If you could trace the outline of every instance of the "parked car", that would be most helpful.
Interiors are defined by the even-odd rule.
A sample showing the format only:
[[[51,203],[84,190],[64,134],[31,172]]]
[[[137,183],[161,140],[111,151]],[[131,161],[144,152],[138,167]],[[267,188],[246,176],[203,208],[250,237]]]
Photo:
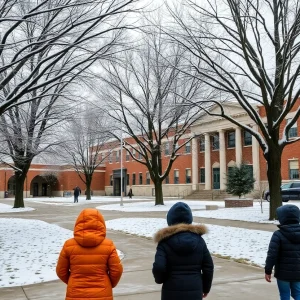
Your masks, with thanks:
[[[287,202],[290,200],[300,200],[300,182],[289,182],[291,183],[283,184],[281,187],[282,202]],[[268,201],[270,201],[270,194],[269,190],[267,190],[264,195],[264,199]]]

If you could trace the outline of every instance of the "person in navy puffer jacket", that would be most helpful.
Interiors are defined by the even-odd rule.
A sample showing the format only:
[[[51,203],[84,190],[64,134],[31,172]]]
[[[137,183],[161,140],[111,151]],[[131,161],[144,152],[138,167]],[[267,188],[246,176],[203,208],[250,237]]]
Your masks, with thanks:
[[[212,283],[214,267],[212,259],[205,242],[201,236],[207,232],[205,225],[192,225],[193,218],[191,210],[189,206],[181,201],[172,206],[167,215],[167,222],[169,227],[162,229],[156,233],[154,239],[158,244],[152,271],[157,284],[163,284],[161,298],[163,300],[181,300],[185,299],[192,300],[200,300],[206,297],[210,291]]]
[[[275,266],[274,278],[276,278],[281,300],[286,300],[290,299],[290,294],[294,300],[300,300],[300,227],[299,223],[300,217],[300,211],[298,207],[294,205],[285,205],[278,208],[276,212],[280,223],[279,230],[274,232],[270,242],[265,267],[265,277],[266,281],[271,282],[271,276],[273,267]]]

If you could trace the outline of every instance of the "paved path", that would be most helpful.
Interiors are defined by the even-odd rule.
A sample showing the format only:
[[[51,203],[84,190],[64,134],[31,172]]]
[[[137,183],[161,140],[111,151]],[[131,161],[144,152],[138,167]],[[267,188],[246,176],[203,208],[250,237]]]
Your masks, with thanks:
[[[124,273],[118,287],[114,290],[115,300],[160,300],[160,285],[155,284],[151,272],[155,248],[153,241],[147,239],[129,235],[118,232],[108,231],[108,237],[112,239],[120,250],[126,255],[123,261],[124,269]],[[277,287],[273,281],[270,285],[264,281],[264,273],[262,269],[248,266],[222,259],[214,258],[215,266],[215,276],[211,293],[209,295],[208,300],[224,299],[241,300],[259,300],[278,299]],[[56,224],[62,227],[72,230],[77,216],[82,209],[89,206],[95,207],[97,204],[86,204],[75,206],[63,206],[35,203],[31,202],[26,204],[37,209],[31,212],[10,214],[1,214],[0,217],[13,217],[37,219]],[[0,288],[0,300],[64,300],[65,294],[65,285],[59,281],[52,281],[44,283],[11,288]],[[201,222],[227,226],[232,226],[273,231],[276,226],[269,224],[257,224],[245,222],[221,220],[207,219],[201,218]],[[106,220],[123,217],[165,217],[166,212],[131,213],[111,211],[102,211]],[[0,203],[12,203],[8,200],[0,200]]]

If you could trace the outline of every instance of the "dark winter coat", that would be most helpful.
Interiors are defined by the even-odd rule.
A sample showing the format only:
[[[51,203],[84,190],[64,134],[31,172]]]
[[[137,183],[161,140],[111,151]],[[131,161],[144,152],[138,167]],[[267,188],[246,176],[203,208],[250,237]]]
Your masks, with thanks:
[[[285,205],[277,209],[277,215],[280,223],[279,230],[274,232],[269,245],[265,268],[265,273],[269,275],[272,274],[273,267],[275,266],[275,271],[274,275],[277,279],[285,281],[300,281],[300,226],[299,224],[300,212],[298,207],[294,205]]]
[[[157,232],[154,238],[158,244],[152,271],[155,279],[156,283],[163,284],[161,300],[181,300],[185,299],[192,300],[201,300],[204,293],[209,293],[211,287],[213,276],[213,271],[214,267],[212,259],[202,235],[206,233],[206,227],[202,225],[181,224],[177,224],[163,229]]]
[[[81,189],[78,187],[77,186],[74,190],[74,196],[78,197],[81,193]]]

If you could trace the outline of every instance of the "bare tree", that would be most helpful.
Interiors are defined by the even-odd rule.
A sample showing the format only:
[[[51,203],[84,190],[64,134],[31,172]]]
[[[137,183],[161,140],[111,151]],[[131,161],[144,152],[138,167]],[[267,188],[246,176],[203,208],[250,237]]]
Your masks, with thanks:
[[[168,175],[179,152],[192,137],[187,137],[184,144],[178,146],[178,142],[188,132],[189,128],[198,118],[199,108],[189,109],[184,105],[199,96],[200,84],[198,80],[182,75],[179,70],[183,65],[185,51],[180,47],[172,47],[164,38],[160,29],[156,30],[152,29],[145,34],[134,51],[127,51],[123,57],[110,64],[105,66],[108,76],[102,79],[109,85],[107,89],[101,90],[108,103],[108,114],[115,119],[126,135],[133,138],[134,143],[124,142],[124,147],[132,159],[145,166],[148,170],[155,187],[155,205],[163,204],[163,197],[162,184]],[[162,162],[162,153],[165,147],[169,147],[169,154],[165,167]]]
[[[245,0],[227,0],[223,1],[207,0],[200,2],[186,0],[184,8],[168,8],[174,18],[177,29],[171,28],[169,32],[175,43],[179,43],[194,57],[190,62],[192,69],[196,71],[202,82],[218,91],[221,99],[230,99],[238,102],[249,115],[257,129],[252,126],[243,125],[225,113],[222,104],[217,101],[213,102],[219,107],[219,112],[212,114],[224,118],[250,132],[258,141],[268,165],[267,175],[269,183],[271,199],[270,208],[270,219],[276,218],[276,208],[282,205],[280,189],[281,183],[281,156],[285,147],[299,140],[299,138],[289,138],[289,131],[300,115],[299,100],[299,75],[300,69],[299,60],[300,4],[298,0],[275,1]],[[293,108],[297,111],[289,116],[290,121],[286,123],[286,118]],[[205,101],[196,104],[201,106]],[[254,107],[259,105],[262,109]]]
[[[0,51],[0,57],[2,64],[0,71],[0,110],[2,135],[7,145],[7,151],[3,150],[3,154],[8,154],[13,161],[16,174],[16,193],[14,207],[24,207],[23,194],[24,181],[33,158],[40,153],[49,149],[53,143],[49,134],[53,132],[54,126],[67,116],[61,112],[66,112],[66,107],[75,100],[75,96],[70,94],[70,84],[78,84],[79,80],[84,80],[84,73],[97,59],[105,59],[111,55],[113,51],[119,51],[117,45],[125,28],[122,15],[130,10],[134,0],[123,1],[107,0],[86,1],[80,0],[42,0],[34,1],[6,0],[0,7],[0,22],[1,26],[0,37],[1,42]]]
[[[66,141],[63,145],[65,160],[73,166],[82,181],[86,186],[86,200],[91,200],[91,186],[93,178],[93,175],[97,168],[103,163],[107,156],[108,155],[102,155],[103,150],[106,150],[106,144],[111,137],[109,128],[104,115],[96,109],[90,105],[86,105],[84,111],[78,111],[77,116],[66,125],[65,132],[68,132]]]

